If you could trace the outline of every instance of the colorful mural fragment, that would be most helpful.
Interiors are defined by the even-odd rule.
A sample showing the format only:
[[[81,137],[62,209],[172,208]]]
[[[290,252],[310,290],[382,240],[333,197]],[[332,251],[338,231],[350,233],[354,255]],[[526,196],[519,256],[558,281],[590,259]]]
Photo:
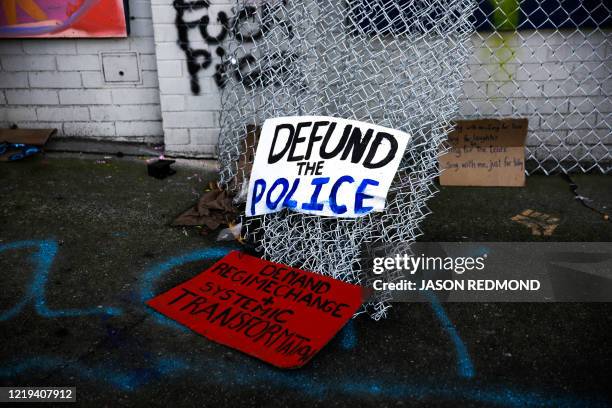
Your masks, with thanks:
[[[127,32],[126,18],[123,0],[0,0],[0,38],[58,37],[127,37]]]

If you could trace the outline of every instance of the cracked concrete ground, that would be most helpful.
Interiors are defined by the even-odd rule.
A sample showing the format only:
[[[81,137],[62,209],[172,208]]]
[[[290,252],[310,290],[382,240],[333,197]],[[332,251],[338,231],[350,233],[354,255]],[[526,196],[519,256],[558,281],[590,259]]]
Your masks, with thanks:
[[[209,266],[216,259],[206,259],[206,249],[220,246],[210,237],[202,237],[194,230],[168,227],[170,221],[195,200],[215,174],[209,166],[179,167],[177,174],[162,181],[147,177],[144,162],[126,157],[97,162],[100,156],[48,156],[0,166],[0,249],[2,288],[0,295],[0,383],[4,386],[77,386],[78,405],[83,406],[421,406],[605,406],[611,403],[607,395],[612,364],[609,334],[612,324],[611,304],[445,304],[445,311],[465,344],[475,368],[475,377],[466,378],[456,371],[457,355],[447,332],[428,304],[397,304],[386,320],[379,322],[358,318],[301,370],[281,371],[185,330],[163,324],[142,302],[147,293],[167,290]],[[432,215],[425,220],[423,241],[612,241],[611,224],[575,200],[566,182],[559,177],[532,176],[521,189],[445,188],[431,202]],[[559,217],[559,224],[551,236],[533,236],[531,229],[510,219],[528,208]],[[601,203],[612,203],[612,177],[584,175],[574,177],[576,183]],[[200,252],[203,261],[183,263],[182,254]],[[169,268],[169,258],[178,266]]]

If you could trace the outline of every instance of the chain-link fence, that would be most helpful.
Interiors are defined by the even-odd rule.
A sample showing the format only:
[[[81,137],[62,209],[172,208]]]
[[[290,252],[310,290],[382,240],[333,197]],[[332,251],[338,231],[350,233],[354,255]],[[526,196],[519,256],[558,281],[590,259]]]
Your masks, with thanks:
[[[437,175],[437,153],[457,112],[472,25],[469,21],[474,3],[470,0],[429,0],[398,2],[383,0],[325,0],[293,2],[276,0],[257,3],[240,1],[236,4],[237,16],[232,27],[225,63],[226,86],[222,95],[222,125],[219,152],[221,167],[221,183],[239,192],[244,187],[254,144],[251,137],[266,118],[299,115],[325,115],[364,121],[405,131],[413,136],[388,194],[386,211],[354,219],[343,219],[306,215],[287,211],[244,220],[245,232],[260,244],[265,258],[357,283],[366,283],[364,259],[373,242],[386,243],[412,242],[420,233],[419,224],[427,213],[426,201],[433,193],[433,180]],[[388,295],[380,294],[366,305],[368,312],[377,319],[386,314]],[[239,159],[245,150],[247,159]],[[250,42],[240,41],[247,35]]]
[[[529,117],[529,134],[527,144],[528,172],[557,172],[595,171],[609,173],[612,167],[612,138],[611,134],[612,116],[612,46],[611,17],[612,3],[604,0],[579,1],[575,0],[532,1],[480,0],[473,18],[477,34],[472,37],[474,48],[469,62],[460,113],[462,117]]]
[[[223,82],[221,132],[218,154],[221,166],[221,183],[243,198],[259,128],[266,118],[297,115],[324,115],[361,120],[406,131],[413,136],[391,188],[385,212],[354,219],[339,219],[286,212],[244,219],[244,232],[261,246],[265,258],[357,283],[366,283],[365,261],[379,245],[413,242],[420,233],[419,224],[427,214],[426,200],[434,193],[433,180],[438,174],[437,155],[454,118],[529,116],[528,158],[532,171],[551,172],[581,170],[609,171],[610,153],[610,56],[608,7],[600,5],[585,12],[582,2],[539,2],[451,0],[314,0],[295,2],[285,0],[257,1],[236,0],[234,20],[229,23],[229,43],[218,78]],[[378,319],[386,314],[388,295],[382,294],[365,305],[370,314]],[[570,3],[577,3],[581,12],[570,12]]]

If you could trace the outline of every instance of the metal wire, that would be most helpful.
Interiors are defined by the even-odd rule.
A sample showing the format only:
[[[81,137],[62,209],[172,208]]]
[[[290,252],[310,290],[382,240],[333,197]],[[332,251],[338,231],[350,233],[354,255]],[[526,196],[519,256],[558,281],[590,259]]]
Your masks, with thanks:
[[[265,258],[355,283],[368,283],[364,260],[374,244],[411,242],[420,234],[419,223],[428,213],[425,201],[434,194],[433,180],[438,174],[437,159],[441,144],[458,112],[458,98],[461,92],[472,26],[469,20],[475,3],[470,0],[421,0],[400,2],[387,0],[249,1],[237,0],[234,7],[235,18],[231,26],[227,51],[224,56],[221,129],[218,154],[221,168],[220,183],[242,197],[245,184],[235,180],[248,180],[249,160],[240,160],[241,152],[252,158],[253,143],[246,137],[267,118],[296,115],[326,115],[364,121],[405,131],[413,136],[388,194],[386,211],[355,219],[341,219],[306,215],[287,211],[243,220],[244,231],[253,240],[260,243]],[[389,305],[389,293],[379,293],[363,307],[375,320],[384,317]],[[393,274],[388,280],[398,279],[400,274]]]
[[[466,75],[465,95],[461,101],[461,118],[471,118],[516,116],[529,118],[529,132],[526,157],[529,173],[542,172],[546,174],[595,171],[607,174],[612,170],[611,134],[612,120],[612,40],[612,4],[608,1],[532,1],[480,0],[474,18],[478,32],[472,37],[474,48]]]

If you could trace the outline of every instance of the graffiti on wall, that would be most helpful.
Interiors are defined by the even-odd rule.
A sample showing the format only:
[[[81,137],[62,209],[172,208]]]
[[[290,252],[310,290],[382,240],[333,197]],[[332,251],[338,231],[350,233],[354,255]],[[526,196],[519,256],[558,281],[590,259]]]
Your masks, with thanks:
[[[249,5],[242,7],[233,17],[222,11],[218,11],[216,17],[212,18],[208,13],[211,3],[207,0],[176,0],[172,3],[176,11],[175,25],[177,29],[178,45],[185,53],[192,94],[201,93],[200,73],[212,66],[214,58],[217,62],[214,66],[214,80],[218,88],[224,88],[230,75],[237,81],[248,88],[266,86],[280,73],[287,70],[287,66],[297,59],[297,54],[285,51],[266,56],[266,69],[255,68],[256,57],[248,52],[233,58],[223,60],[227,52],[223,43],[230,33],[239,45],[247,46],[258,40],[275,25],[281,26],[290,37],[292,31],[291,25],[274,17],[271,6],[265,3],[258,7]],[[200,38],[206,46],[213,48],[215,56],[206,48],[201,45]],[[198,42],[189,37],[195,33]]]
[[[212,66],[215,59],[213,78],[218,88],[224,88],[230,76],[246,88],[266,86],[284,73],[299,57],[289,50],[266,55],[264,63],[248,52],[235,58],[225,58],[227,50],[223,43],[230,35],[243,49],[256,41],[275,27],[281,26],[289,37],[293,34],[291,24],[274,15],[273,7],[265,3],[259,6],[247,5],[240,9],[232,16],[221,10],[214,16],[207,14],[212,3],[208,0],[175,0],[173,4],[176,11],[175,23],[178,35],[178,44],[186,56],[192,94],[199,94],[201,90],[199,74]],[[612,16],[604,0],[580,1],[576,0],[558,1],[479,0],[472,19],[477,30],[503,30],[612,27]],[[408,32],[432,25],[444,11],[437,6],[422,10],[406,0],[379,0],[373,4],[364,0],[350,0],[350,10],[346,23],[349,30],[365,34]],[[422,13],[421,22],[422,26],[406,27],[404,22],[411,18],[396,18],[400,14],[415,13],[417,9]],[[193,32],[200,35],[195,41],[189,37]],[[383,13],[388,18],[380,18]],[[213,47],[215,55],[210,54]],[[381,7],[386,12],[380,13]]]
[[[2,0],[0,10],[0,38],[57,37],[126,37],[128,33],[126,18],[126,8],[123,0]]]

